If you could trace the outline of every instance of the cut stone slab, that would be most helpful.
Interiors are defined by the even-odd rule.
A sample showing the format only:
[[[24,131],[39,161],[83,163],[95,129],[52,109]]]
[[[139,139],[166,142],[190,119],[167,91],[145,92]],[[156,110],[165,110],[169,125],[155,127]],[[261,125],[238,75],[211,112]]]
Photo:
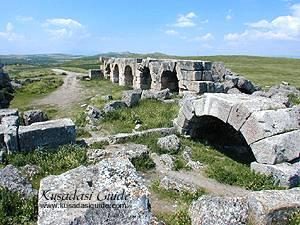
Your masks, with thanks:
[[[87,157],[89,161],[96,162],[100,161],[106,158],[125,157],[131,160],[138,158],[143,157],[149,154],[149,149],[147,146],[138,144],[117,144],[113,145],[109,145],[104,149],[88,149],[87,153]]]
[[[191,217],[192,225],[198,225],[202,224],[209,225],[227,225],[231,224],[234,225],[238,225],[247,224],[248,219],[248,215],[247,198],[245,197],[221,197],[205,195],[201,197],[197,200],[193,202],[189,209],[189,212]]]
[[[205,93],[203,97],[193,102],[194,107],[196,116],[203,116],[207,115],[209,116],[213,116],[221,120],[226,123],[231,112],[231,110],[234,105],[239,103],[244,100],[248,100],[249,98],[248,96],[241,94],[240,95],[226,94],[219,93],[215,94]]]
[[[170,91],[169,89],[165,89],[160,91],[148,90],[143,90],[142,94],[141,99],[151,99],[164,100],[169,98],[170,96]]]
[[[24,197],[28,198],[30,197],[37,196],[38,192],[34,189],[33,188],[31,184],[27,179],[28,178],[24,177],[18,169],[12,165],[8,165],[2,169],[0,169],[0,187],[5,188],[12,192],[16,192],[23,196]]]
[[[195,61],[189,60],[185,61],[182,60],[178,61],[176,65],[176,69],[191,71],[200,71],[204,69],[205,62],[201,61]]]
[[[32,110],[24,112],[23,116],[24,122],[26,126],[33,124],[33,123],[47,121],[48,119],[47,115],[41,110]]]
[[[15,153],[19,151],[18,133],[18,128],[15,126],[10,126],[5,129],[4,138],[4,142],[6,147],[7,153],[12,154],[10,153]]]
[[[290,188],[298,186],[300,183],[300,163],[299,165],[295,164],[295,165],[288,163],[283,163],[274,165],[262,164],[256,162],[252,162],[251,165],[251,169],[255,171],[256,172],[264,174],[268,176],[272,176],[276,182],[277,183],[281,186]]]
[[[127,225],[136,224],[146,225],[151,223],[152,217],[150,209],[149,192],[142,179],[137,173],[131,162],[126,158],[112,158],[103,160],[98,164],[86,167],[82,166],[57,176],[50,176],[43,179],[42,178],[39,193],[38,225],[65,225],[74,224],[78,225],[95,224],[123,224]],[[70,207],[66,208],[48,208],[40,207],[45,204],[72,205],[84,204],[88,206],[99,206],[89,208],[85,207],[79,208]],[[65,196],[65,200],[61,200],[58,196]]]
[[[171,135],[169,136],[163,137],[158,139],[157,144],[160,148],[170,151],[175,150],[177,153],[179,150],[180,146],[180,142],[179,138],[175,135]]]
[[[127,104],[123,101],[112,101],[108,103],[104,106],[103,110],[105,113],[109,113],[122,108],[126,108],[127,106]]]
[[[300,158],[300,147],[299,149],[300,141],[300,130],[297,130],[285,133],[266,138],[260,141],[256,142],[250,146],[255,157],[259,163],[271,164],[275,164],[283,162],[288,162],[298,158]]]
[[[300,128],[300,106],[296,107],[291,108],[274,110],[269,110],[256,112],[252,113],[248,120],[244,124],[241,129],[240,129],[246,140],[249,145],[264,138],[272,136],[290,131],[295,130]]]
[[[17,109],[0,109],[0,119],[1,121],[3,117],[10,116],[18,116],[19,114]]]
[[[249,210],[249,214],[252,224],[256,224],[260,225],[269,224],[288,225],[288,217],[291,213],[300,210],[300,188],[292,188],[294,189],[275,191],[277,190],[270,190],[255,192],[253,192],[249,195],[248,200]]]
[[[128,91],[124,91],[123,94],[122,100],[125,102],[128,107],[132,107],[138,105],[139,102],[141,98],[142,92],[142,90],[132,90]]]
[[[29,126],[20,126],[18,131],[19,135],[19,141],[20,151],[30,151],[39,148],[44,147],[55,148],[61,145],[75,143],[76,136],[76,132],[75,125],[71,119],[57,119],[59,120],[54,120],[42,122],[35,123]]]
[[[196,187],[193,184],[187,183],[184,181],[180,179],[179,179],[172,177],[166,176],[162,179],[161,180],[159,186],[164,189],[169,190],[175,191],[181,193],[196,193],[197,191]]]
[[[3,117],[1,121],[1,124],[7,127],[13,126],[17,126],[15,127],[19,126],[19,116],[5,116],[7,117]]]
[[[268,98],[260,97],[256,97],[250,96],[247,100],[239,102],[233,106],[227,122],[237,130],[239,130],[253,112],[254,112],[273,109],[278,109],[285,108],[285,106],[281,104],[275,102]]]

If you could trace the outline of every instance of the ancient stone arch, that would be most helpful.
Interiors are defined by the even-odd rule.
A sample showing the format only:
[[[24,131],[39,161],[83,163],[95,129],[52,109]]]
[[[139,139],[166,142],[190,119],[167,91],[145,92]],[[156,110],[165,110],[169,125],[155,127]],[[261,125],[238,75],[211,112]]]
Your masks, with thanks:
[[[161,75],[161,89],[165,89],[167,88],[172,92],[179,92],[179,82],[176,71],[172,71],[166,70]]]
[[[119,73],[119,68],[118,64],[115,64],[113,69],[112,80],[114,83],[119,83],[119,75],[120,71]]]
[[[140,86],[142,90],[146,90],[151,89],[151,85],[152,81],[150,70],[148,67],[144,67],[141,74],[140,82]]]
[[[124,75],[124,84],[127,86],[131,86],[132,88],[133,84],[133,72],[131,66],[127,65],[125,66]]]
[[[107,64],[106,66],[105,64],[105,73],[107,76],[108,78],[110,76],[111,72],[111,64]]]
[[[297,144],[300,140],[300,107],[287,108],[283,105],[267,98],[252,96],[241,94],[209,94],[207,93],[200,97],[195,97],[185,101],[180,110],[179,115],[173,123],[181,134],[189,135],[194,138],[203,138],[208,139],[215,138],[214,143],[219,141],[216,139],[229,138],[234,142],[242,141],[252,152],[257,162],[267,164],[275,164],[283,162],[288,162],[298,158],[300,153]],[[224,131],[230,133],[224,135]]]

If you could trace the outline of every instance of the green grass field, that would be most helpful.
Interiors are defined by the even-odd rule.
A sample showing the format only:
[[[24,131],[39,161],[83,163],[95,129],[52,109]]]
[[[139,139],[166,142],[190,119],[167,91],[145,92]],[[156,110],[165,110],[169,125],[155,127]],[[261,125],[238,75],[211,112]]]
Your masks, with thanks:
[[[140,54],[133,54],[128,53],[120,54],[111,54],[107,56],[118,57],[134,57],[145,58],[149,56],[156,58],[168,58],[191,59],[225,62],[223,63],[234,72],[238,73],[253,81],[263,87],[263,88],[279,84],[283,81],[289,82],[292,85],[300,89],[300,59],[273,57],[244,56],[195,56],[191,57],[169,56],[162,54],[157,53],[144,55]],[[79,68],[84,70],[96,68],[99,68],[98,55],[93,57],[85,57],[78,59],[73,60],[63,63],[61,66],[65,68]]]
[[[213,61],[220,61],[225,63],[226,67],[230,68],[232,71],[240,74],[260,85],[263,87],[267,86],[271,86],[279,84],[283,81],[289,82],[292,85],[300,89],[300,59],[285,58],[267,57],[241,56],[209,56],[205,57],[183,57],[190,59],[199,59]]]

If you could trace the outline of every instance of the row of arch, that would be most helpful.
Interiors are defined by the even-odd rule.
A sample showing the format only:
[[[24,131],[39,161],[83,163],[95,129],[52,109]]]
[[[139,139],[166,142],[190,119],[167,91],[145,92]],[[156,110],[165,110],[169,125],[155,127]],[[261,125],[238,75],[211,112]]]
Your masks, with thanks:
[[[161,85],[160,90],[168,88],[171,92],[179,92],[179,82],[176,71],[165,71],[161,74],[160,81]],[[150,70],[148,67],[145,67],[139,72],[140,86],[135,88],[139,88],[143,90],[147,90],[153,88],[154,85],[152,83],[154,79],[152,78]],[[105,69],[105,73],[109,75],[113,83],[120,83],[121,76],[120,71],[119,65],[117,64],[114,65],[111,72],[111,65],[107,64]],[[126,65],[124,70],[123,79],[124,79],[123,84],[126,86],[134,87],[134,79],[135,79],[133,71],[131,66],[127,65]]]

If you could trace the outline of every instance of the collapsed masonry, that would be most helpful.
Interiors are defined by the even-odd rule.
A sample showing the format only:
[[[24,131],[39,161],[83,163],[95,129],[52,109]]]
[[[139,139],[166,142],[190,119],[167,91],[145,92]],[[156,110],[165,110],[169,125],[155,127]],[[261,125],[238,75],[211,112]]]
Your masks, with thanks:
[[[116,58],[109,58],[101,57],[100,60],[102,64],[101,68],[104,74],[104,79],[110,79],[113,83],[117,83],[122,86],[129,86],[138,89],[146,90],[150,89],[159,91],[168,88],[171,92],[179,92],[181,93],[187,91],[194,93],[227,93],[229,92],[250,94],[260,89],[250,81],[226,69],[223,63],[195,60],[156,59]]]
[[[283,104],[276,102],[269,98],[240,94],[215,94],[207,93],[201,96],[196,96],[185,100],[180,110],[178,117],[174,120],[174,124],[180,134],[192,136],[191,138],[208,140],[212,144],[216,146],[221,146],[224,153],[233,154],[239,159],[244,159],[247,163],[251,162],[251,168],[255,171],[273,176],[281,186],[293,187],[299,185],[300,181],[300,151],[299,147],[300,139],[300,105],[288,108]]]
[[[61,145],[75,143],[76,136],[76,132],[75,125],[71,119],[60,119],[34,123],[28,126],[20,126],[19,119],[19,112],[15,109],[0,109],[0,148],[10,154],[11,153],[30,151],[35,149],[44,147],[55,148]]]

